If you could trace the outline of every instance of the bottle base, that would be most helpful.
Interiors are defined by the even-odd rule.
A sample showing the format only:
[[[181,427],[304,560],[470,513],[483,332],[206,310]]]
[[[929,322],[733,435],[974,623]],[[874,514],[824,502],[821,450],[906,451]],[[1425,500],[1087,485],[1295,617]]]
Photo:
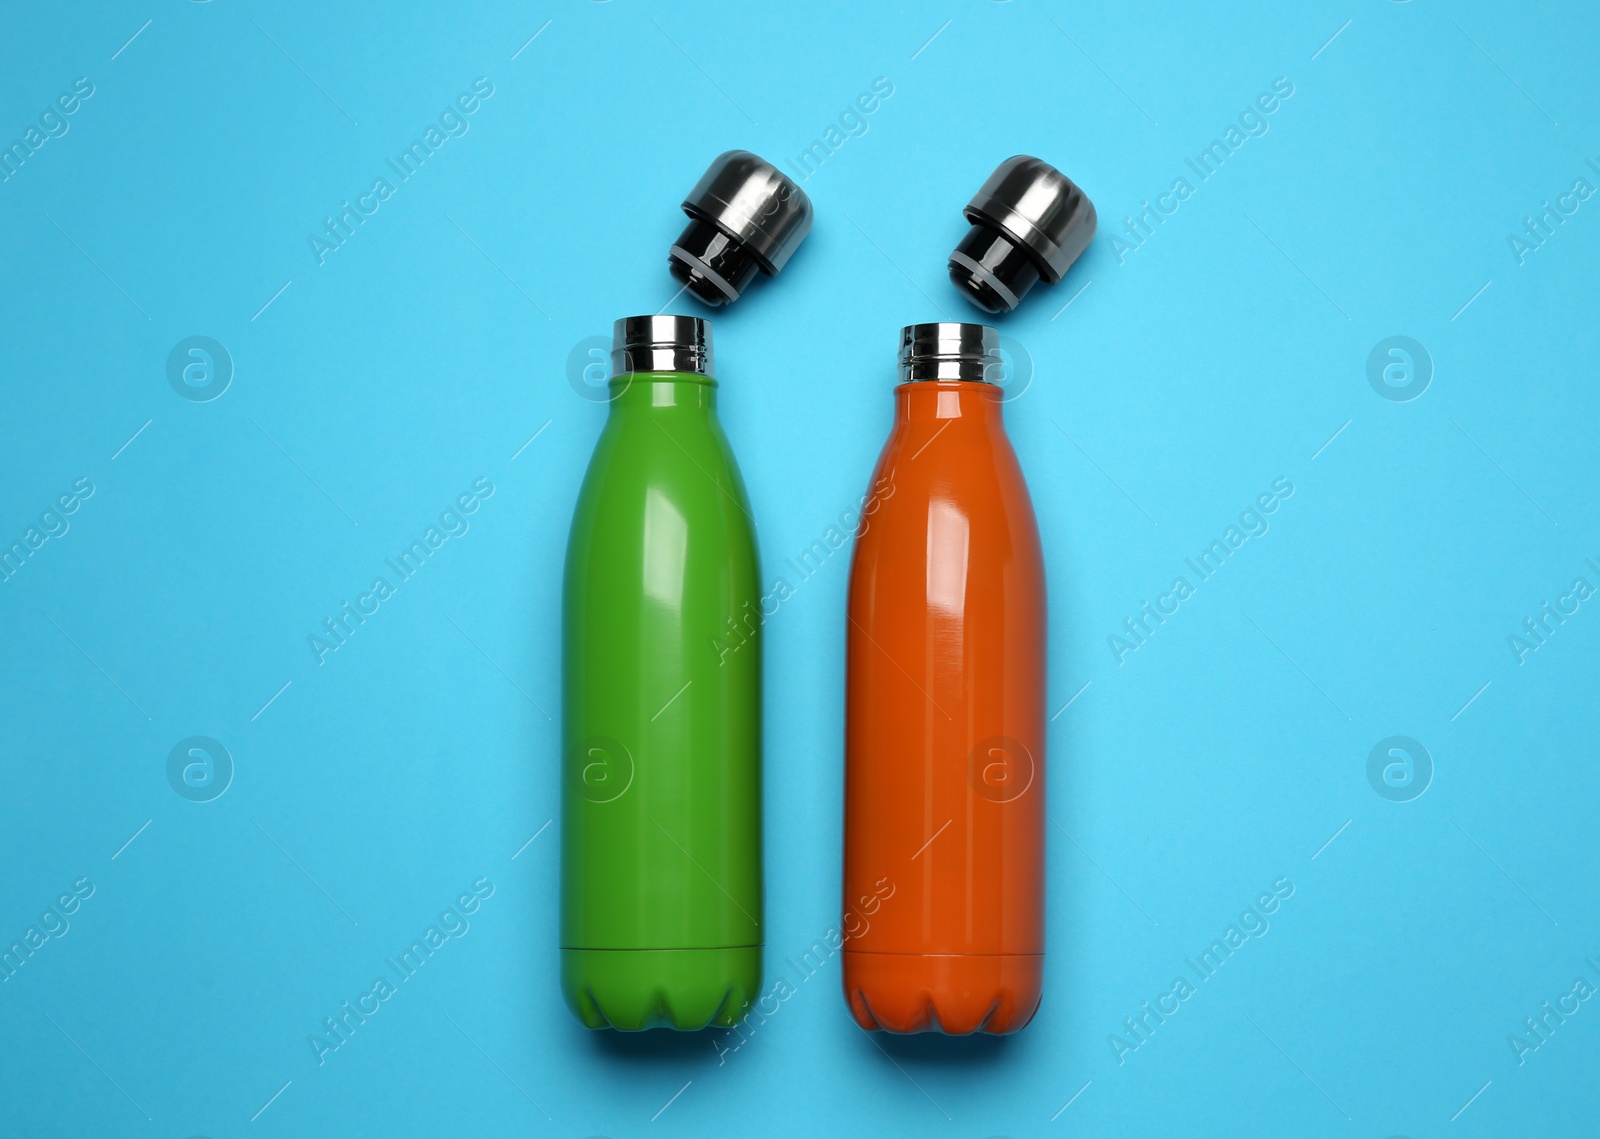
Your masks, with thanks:
[[[950,1035],[981,1033],[1001,1035],[1018,1031],[1028,1024],[1041,1004],[1044,954],[984,955],[929,955],[851,951],[842,951],[842,972],[846,998],[855,1021],[864,1029],[903,1033],[935,1032]]]
[[[761,946],[730,948],[682,949],[561,949],[563,996],[580,1022],[591,1029],[613,1028],[624,1031],[666,1028],[684,1031],[733,1026],[758,994],[761,970]]]

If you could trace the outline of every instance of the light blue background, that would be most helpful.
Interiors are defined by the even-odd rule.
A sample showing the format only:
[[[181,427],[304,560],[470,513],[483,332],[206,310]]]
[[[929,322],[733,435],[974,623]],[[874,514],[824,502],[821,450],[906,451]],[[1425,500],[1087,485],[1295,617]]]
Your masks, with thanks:
[[[1520,665],[1506,638],[1600,559],[1594,438],[1598,200],[1590,200],[1519,265],[1506,238],[1600,161],[1596,18],[1580,5],[1372,0],[1307,4],[715,4],[336,5],[152,0],[142,4],[8,5],[0,142],[18,134],[81,75],[96,92],[1,189],[0,540],[12,544],[81,476],[96,492],[0,589],[4,645],[0,938],[8,945],[81,876],[96,892],[0,991],[0,1132],[21,1136],[843,1134],[1320,1136],[1585,1135],[1600,1104],[1600,1002],[1588,1001],[1520,1064],[1508,1037],[1583,976],[1600,985],[1593,709],[1600,601],[1589,601]],[[944,277],[966,199],[1000,158],[1028,151],[1062,166],[1098,203],[1103,233],[1068,277],[1001,323],[1035,365],[1007,417],[1039,510],[1050,575],[1050,701],[1050,731],[1049,966],[1040,1016],[1012,1039],[872,1041],[847,1019],[832,961],[734,1054],[723,1035],[625,1038],[580,1029],[556,988],[556,830],[559,581],[569,511],[605,409],[568,385],[568,352],[618,317],[667,305],[678,202],[714,153],[741,146],[788,164],[881,76],[895,92],[805,183],[818,224],[787,270],[714,318],[725,422],[749,486],[768,578],[859,500],[890,420],[896,330],[909,321],[974,318]],[[787,601],[766,628],[768,978],[838,921],[844,552]],[[480,876],[496,887],[470,925],[320,1066],[307,1039]],[[1106,640],[1281,475],[1297,488],[1270,523],[1120,666]],[[481,475],[496,493],[341,649],[319,665],[305,641]],[[1295,886],[1270,924],[1122,1063],[1108,1040],[1280,876]],[[495,94],[321,266],[308,239],[480,75]],[[1281,75],[1295,94],[1140,247],[1119,259],[1109,238]],[[192,334],[223,342],[236,372],[221,399],[191,403],[167,383],[168,351]],[[237,767],[220,799],[188,802],[167,781],[168,751],[192,734],[221,740]],[[1392,734],[1422,741],[1436,768],[1422,797],[1390,802],[1368,784],[1367,753]],[[1397,333],[1422,342],[1435,371],[1420,399],[1384,400],[1368,382],[1368,352]]]

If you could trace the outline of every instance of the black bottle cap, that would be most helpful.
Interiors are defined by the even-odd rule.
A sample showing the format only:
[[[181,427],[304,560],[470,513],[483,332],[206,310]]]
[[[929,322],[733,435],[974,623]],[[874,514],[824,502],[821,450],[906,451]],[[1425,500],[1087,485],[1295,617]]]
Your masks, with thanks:
[[[1054,285],[1087,247],[1095,232],[1097,218],[1093,205],[1082,190],[1052,166],[1036,158],[1018,154],[998,166],[963,211],[972,226],[950,257],[949,270],[953,283],[978,307],[993,314],[1011,311],[1041,277]]]
[[[691,222],[670,250],[669,263],[673,276],[706,305],[719,306],[736,300],[758,271],[773,276],[780,270],[812,227],[813,211],[808,197],[794,182],[770,164],[750,152],[734,150],[717,157],[681,205]]]

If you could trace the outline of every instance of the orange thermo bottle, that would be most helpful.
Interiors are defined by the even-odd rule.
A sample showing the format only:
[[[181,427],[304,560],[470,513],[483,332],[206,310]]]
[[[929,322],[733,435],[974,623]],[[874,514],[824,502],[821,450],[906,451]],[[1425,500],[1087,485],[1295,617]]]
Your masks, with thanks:
[[[843,981],[850,1010],[862,1027],[897,1032],[1010,1033],[1028,1024],[1040,1002],[1044,946],[1046,592],[1042,553],[1029,493],[1003,425],[997,332],[982,324],[932,323],[902,329],[894,427],[879,460],[854,553],[848,600]]]

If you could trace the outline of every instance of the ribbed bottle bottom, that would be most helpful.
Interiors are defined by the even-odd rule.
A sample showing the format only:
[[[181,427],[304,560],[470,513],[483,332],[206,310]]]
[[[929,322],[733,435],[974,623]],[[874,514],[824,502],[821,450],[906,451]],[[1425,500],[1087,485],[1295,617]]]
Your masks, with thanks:
[[[1032,1019],[1041,1001],[1044,954],[986,955],[930,955],[847,951],[842,951],[844,992],[854,1018],[865,1029],[904,1033],[936,1032],[953,1036],[981,1032],[999,1035],[1019,1031]]]
[[[569,1006],[586,1027],[636,1031],[659,1027],[691,1032],[708,1027],[732,1027],[758,994],[761,971],[761,946],[730,948],[682,949],[561,949],[562,992]]]

